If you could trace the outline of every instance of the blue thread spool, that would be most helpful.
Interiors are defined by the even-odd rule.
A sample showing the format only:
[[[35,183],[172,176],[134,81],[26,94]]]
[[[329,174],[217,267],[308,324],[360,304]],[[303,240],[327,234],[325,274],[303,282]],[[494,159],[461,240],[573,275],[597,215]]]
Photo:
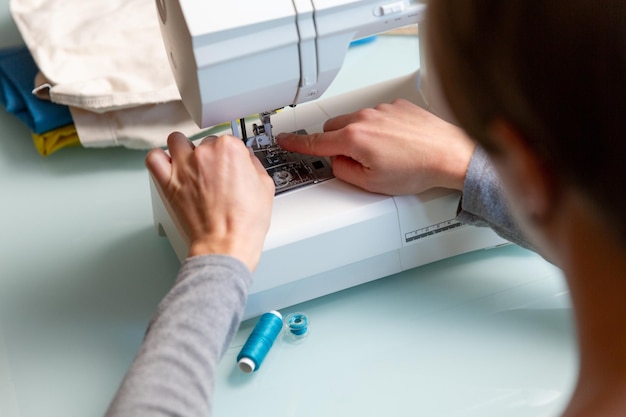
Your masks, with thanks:
[[[250,373],[257,370],[260,366],[280,332],[283,324],[283,319],[281,314],[277,311],[272,311],[262,315],[241,350],[237,357],[238,365],[243,372]]]
[[[290,313],[285,319],[285,324],[290,333],[295,336],[299,338],[305,336],[308,331],[309,321],[307,317],[304,313]]]

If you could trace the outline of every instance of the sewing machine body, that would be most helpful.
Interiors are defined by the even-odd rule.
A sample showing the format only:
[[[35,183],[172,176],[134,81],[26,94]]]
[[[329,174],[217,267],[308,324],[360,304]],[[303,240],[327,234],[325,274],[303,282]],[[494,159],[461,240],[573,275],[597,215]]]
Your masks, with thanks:
[[[275,132],[305,130],[310,133],[322,131],[323,123],[329,118],[400,98],[404,98],[430,110],[438,106],[434,85],[422,60],[422,68],[405,76],[328,98],[319,98],[333,79],[352,40],[395,27],[417,22],[423,18],[423,2],[405,1],[384,3],[367,0],[297,1],[273,11],[271,18],[258,2],[245,1],[256,13],[245,13],[240,26],[211,17],[207,20],[196,11],[187,17],[187,32],[168,28],[167,22],[182,25],[184,17],[173,12],[161,18],[166,46],[182,97],[192,116],[200,126],[211,126],[261,111],[285,108],[272,116],[271,129]],[[312,157],[305,164],[312,180],[304,186],[276,194],[270,227],[243,317],[250,318],[273,309],[278,309],[455,255],[508,243],[487,228],[478,228],[462,224],[455,220],[461,194],[449,190],[435,189],[419,195],[391,196],[370,193],[334,178],[316,179],[316,168],[328,172],[329,160]],[[187,256],[188,239],[151,181],[151,192],[155,223],[161,233],[167,236],[181,262]],[[198,62],[199,50],[216,47],[208,39],[228,44],[237,51],[214,50],[214,62],[206,67],[180,64]],[[246,49],[255,34],[259,34],[256,45],[272,42],[287,43],[282,47],[274,47],[269,55],[260,55]],[[164,1],[167,11],[183,9],[202,2]],[[301,33],[292,36],[278,35],[278,22],[292,29],[295,21]],[[317,73],[307,76],[308,46],[314,51]],[[277,75],[255,77],[256,67],[280,67]],[[297,174],[279,170],[272,171],[279,192],[277,178],[290,180]],[[270,131],[268,136],[257,135],[249,143],[258,140],[275,149]],[[302,34],[305,27],[314,30],[308,37]],[[239,73],[249,74],[244,81],[237,78]],[[315,19],[313,27],[307,26],[308,19]]]
[[[245,318],[253,317],[273,309],[278,309],[435,261],[471,251],[493,247],[507,243],[488,228],[479,228],[461,224],[455,220],[460,197],[459,193],[441,189],[431,190],[422,194],[391,197],[367,192],[337,179],[331,179],[276,195],[270,228],[245,311]],[[286,109],[276,115],[272,121],[275,131],[289,131],[304,129],[310,132],[320,131],[323,123],[327,118],[400,97],[424,104],[416,84],[416,73],[360,90]],[[161,232],[167,236],[181,261],[187,256],[188,243],[182,230],[168,211],[155,186],[151,182],[152,200],[155,223]]]

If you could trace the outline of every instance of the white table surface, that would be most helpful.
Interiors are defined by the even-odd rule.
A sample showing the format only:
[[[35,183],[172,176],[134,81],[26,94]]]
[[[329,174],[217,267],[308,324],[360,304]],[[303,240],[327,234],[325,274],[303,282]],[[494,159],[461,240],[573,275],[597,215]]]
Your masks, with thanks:
[[[281,311],[304,311],[311,320],[311,334],[299,345],[279,339],[258,372],[243,375],[235,366],[235,357],[255,322],[245,322],[219,368],[215,400],[215,416],[484,416],[556,416],[567,401],[575,378],[577,357],[567,290],[559,271],[536,255],[513,245],[451,258]],[[158,237],[153,226],[147,177],[143,162],[145,152],[122,149],[65,149],[44,159],[35,150],[28,129],[4,110],[0,111],[0,310],[0,417],[78,417],[102,415],[133,358],[154,309],[175,278],[179,264],[166,239]],[[370,80],[398,75],[418,64],[414,40],[386,38],[351,50],[347,62],[329,94],[340,92]],[[0,0],[0,48],[22,43],[8,12],[8,0]]]

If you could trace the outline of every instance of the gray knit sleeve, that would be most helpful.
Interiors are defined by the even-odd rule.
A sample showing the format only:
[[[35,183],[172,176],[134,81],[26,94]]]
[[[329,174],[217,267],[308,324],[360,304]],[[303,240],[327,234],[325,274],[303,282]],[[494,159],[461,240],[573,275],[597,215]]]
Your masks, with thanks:
[[[206,417],[211,415],[215,369],[238,327],[243,313],[249,287],[252,281],[252,274],[244,264],[234,258],[223,255],[207,255],[189,258],[185,261],[173,287],[159,305],[146,333],[145,338],[131,367],[124,379],[107,412],[106,417],[155,416],[199,416]]]
[[[525,237],[512,218],[505,199],[504,192],[486,153],[481,149],[477,147],[470,161],[466,175],[460,209],[457,218],[461,222],[478,226],[490,227],[499,235],[505,239],[528,249],[534,249]]]

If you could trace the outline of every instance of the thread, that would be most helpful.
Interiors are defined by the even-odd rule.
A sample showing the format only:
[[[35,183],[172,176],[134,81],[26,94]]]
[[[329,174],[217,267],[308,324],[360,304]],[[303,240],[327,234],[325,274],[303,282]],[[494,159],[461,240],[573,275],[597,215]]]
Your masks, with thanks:
[[[238,365],[243,372],[250,373],[258,370],[281,330],[283,325],[283,319],[281,314],[277,310],[262,314],[253,330],[237,357]]]
[[[308,334],[309,320],[307,316],[303,313],[290,313],[285,319],[285,326],[292,335],[298,338],[306,336]]]

